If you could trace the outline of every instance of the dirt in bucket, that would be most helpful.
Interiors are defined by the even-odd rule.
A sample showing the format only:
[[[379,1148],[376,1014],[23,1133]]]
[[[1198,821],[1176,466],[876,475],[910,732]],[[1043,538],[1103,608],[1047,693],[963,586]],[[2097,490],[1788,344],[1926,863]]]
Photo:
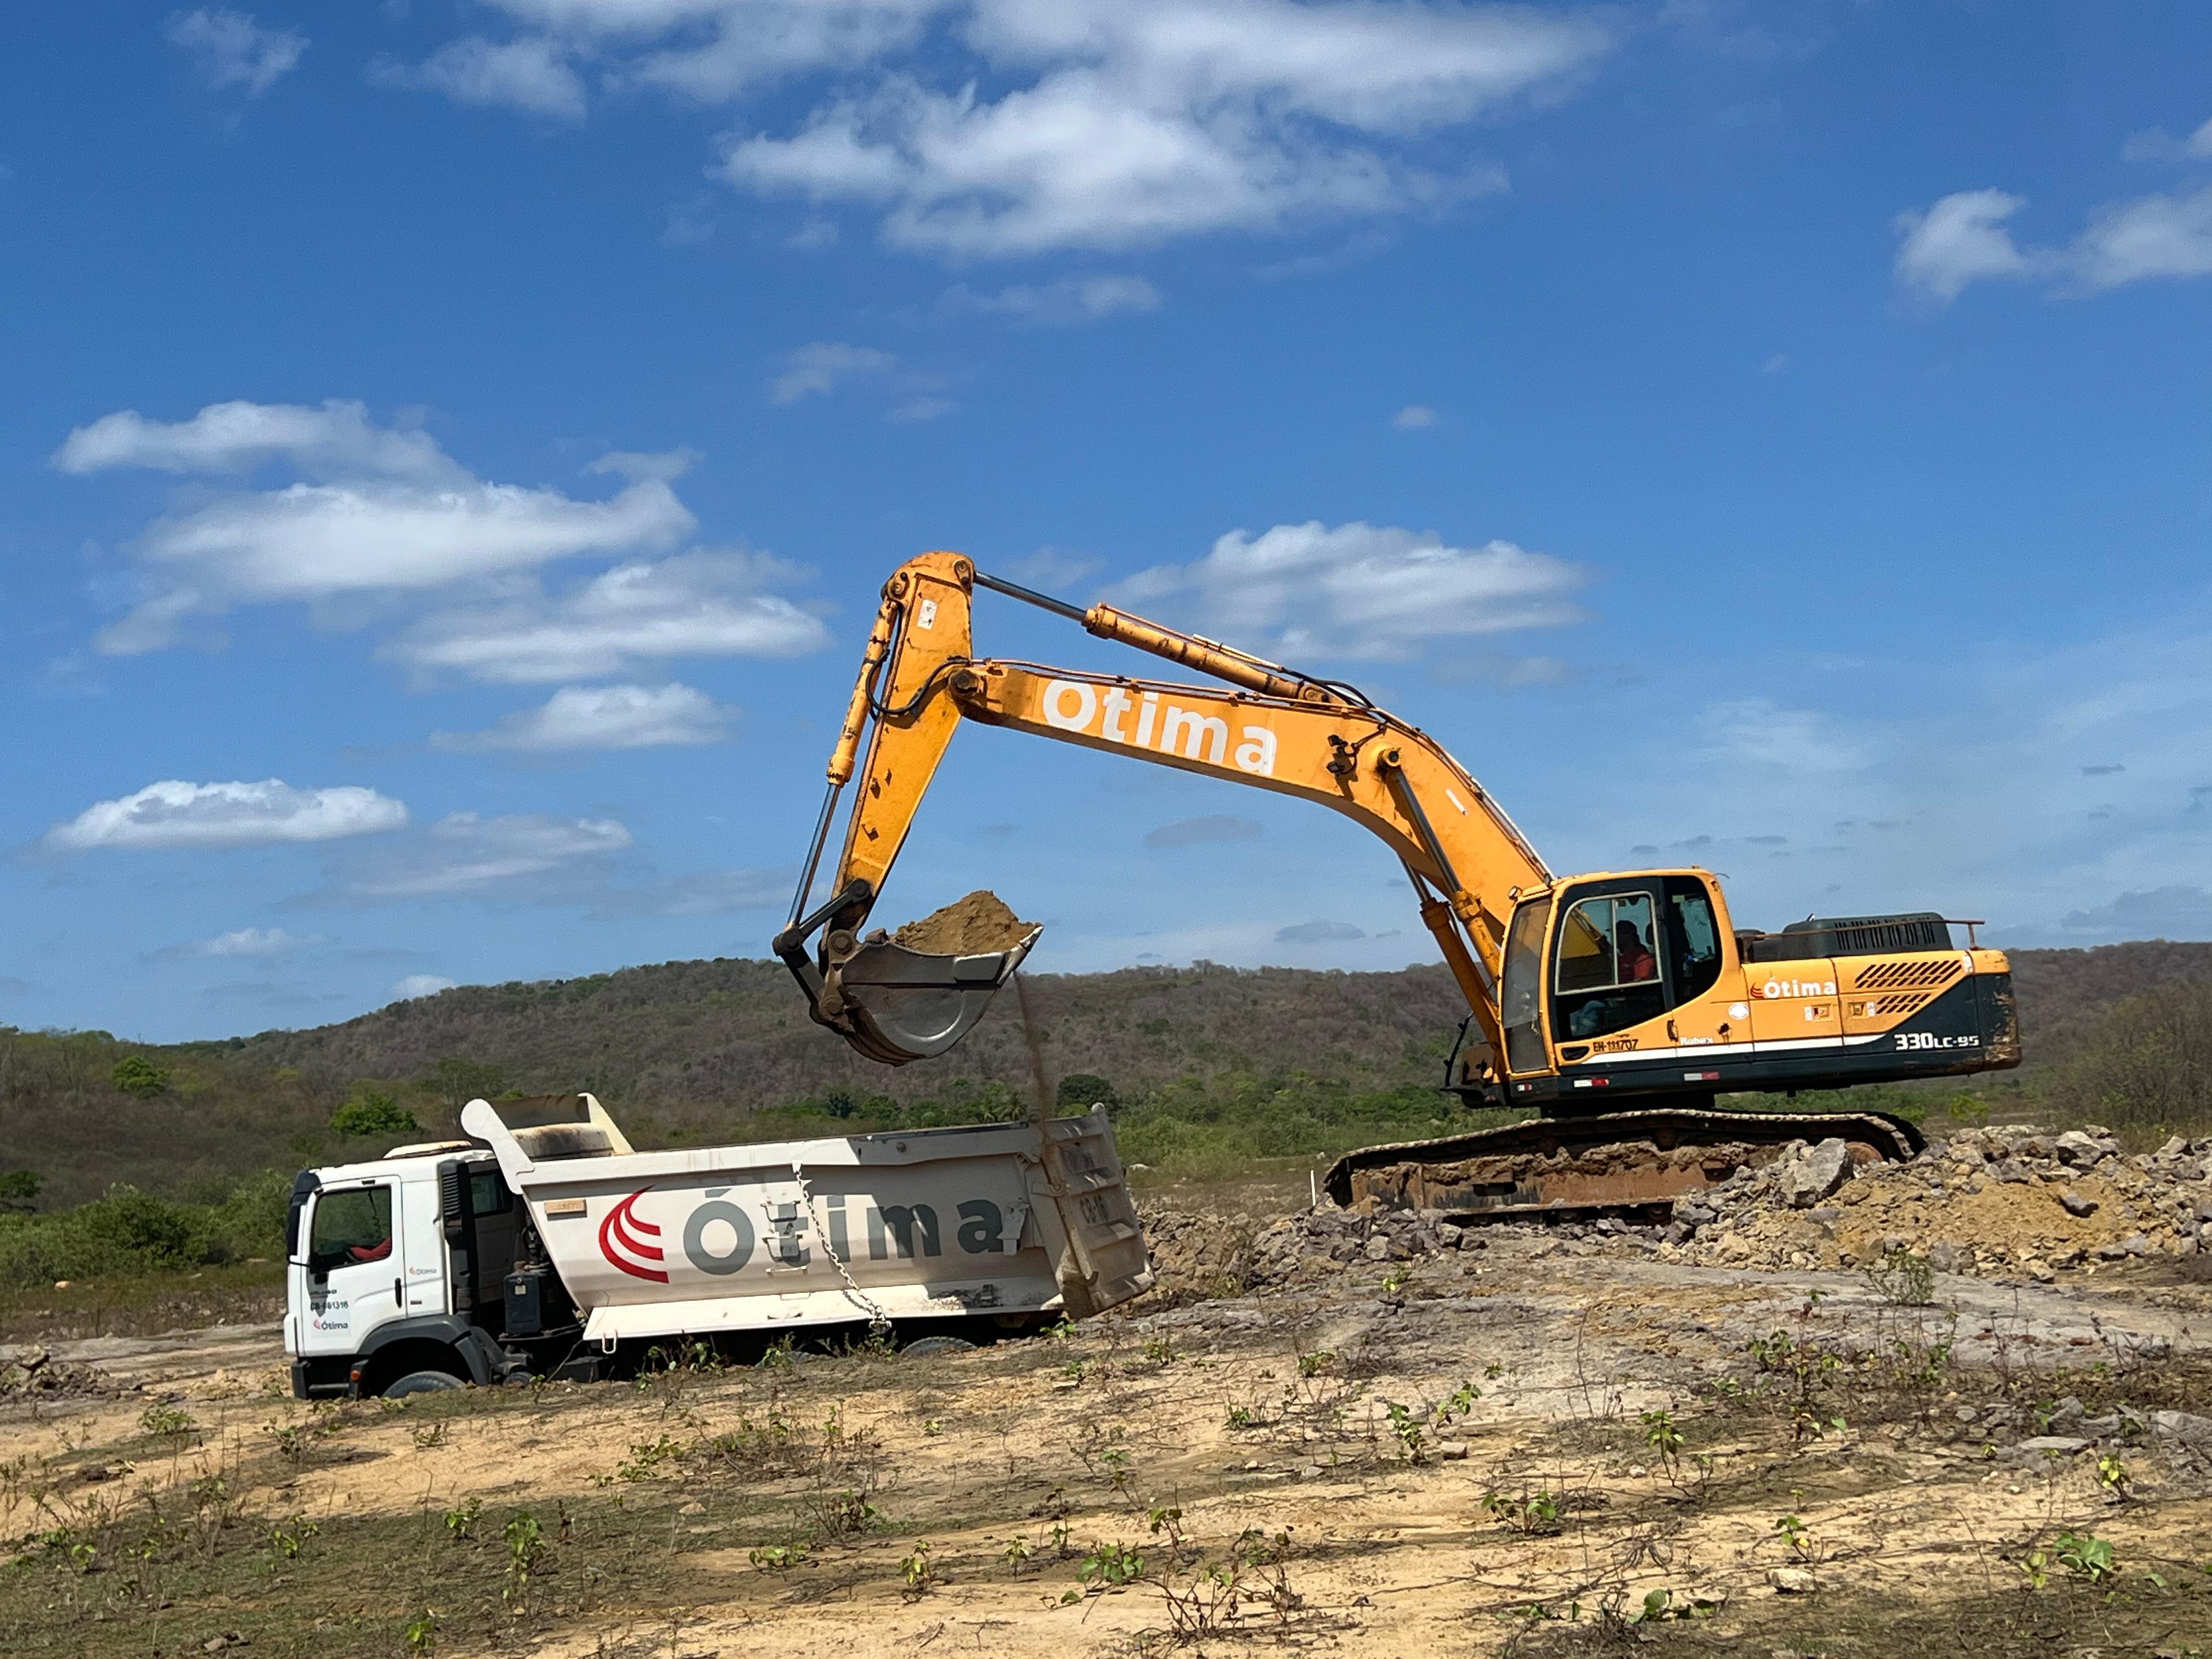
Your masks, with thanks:
[[[907,949],[928,954],[972,955],[1012,949],[1029,935],[1035,925],[1022,921],[994,892],[980,889],[920,920],[906,924],[891,935],[892,942]]]

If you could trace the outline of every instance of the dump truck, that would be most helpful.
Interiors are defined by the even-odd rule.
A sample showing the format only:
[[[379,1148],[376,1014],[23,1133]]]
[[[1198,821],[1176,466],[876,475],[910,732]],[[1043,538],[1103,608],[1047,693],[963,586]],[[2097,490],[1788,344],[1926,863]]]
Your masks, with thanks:
[[[385,1396],[549,1377],[587,1381],[630,1372],[648,1356],[865,1331],[976,1340],[1097,1313],[1139,1295],[1153,1282],[1140,1230],[1103,1109],[1085,1115],[700,1149],[636,1152],[595,1097],[583,1093],[467,1103],[459,1125],[469,1139],[400,1146],[381,1158],[301,1173],[287,1216],[288,1307],[283,1334],[295,1397]]]
[[[986,892],[891,934],[867,925],[947,745],[963,725],[991,726],[1309,801],[1342,813],[1378,837],[1395,859],[1468,1011],[1441,1084],[1473,1107],[1533,1111],[1528,1121],[1349,1154],[1327,1177],[1334,1199],[1435,1209],[1464,1220],[1658,1208],[1801,1141],[1844,1140],[1856,1162],[1910,1158],[1923,1141],[1909,1121],[1876,1110],[1741,1111],[1717,1104],[1726,1092],[1802,1093],[2015,1066],[2021,1054],[2007,957],[1978,945],[1974,921],[1924,911],[1808,919],[1772,933],[1737,926],[1717,876],[1697,866],[1555,875],[1491,793],[1437,740],[1343,681],[1316,676],[1102,604],[1082,608],[980,571],[966,556],[940,550],[908,560],[887,581],[828,770],[828,787],[787,925],[772,945],[805,993],[811,1016],[870,1059],[896,1066],[946,1053],[974,1024],[1039,937]],[[970,611],[982,591],[1032,605],[1218,682],[1176,683],[976,654]],[[823,902],[811,898],[842,789],[860,780]],[[1315,888],[1346,879],[1333,868],[1304,874]]]

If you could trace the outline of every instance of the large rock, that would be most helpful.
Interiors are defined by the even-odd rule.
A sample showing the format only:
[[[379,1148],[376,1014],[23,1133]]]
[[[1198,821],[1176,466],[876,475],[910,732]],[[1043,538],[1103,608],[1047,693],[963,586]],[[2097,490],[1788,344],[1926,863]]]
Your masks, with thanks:
[[[1849,1148],[1841,1138],[1831,1138],[1815,1145],[1782,1167],[1778,1173],[1778,1194],[1790,1208],[1808,1209],[1835,1191],[1850,1171]]]

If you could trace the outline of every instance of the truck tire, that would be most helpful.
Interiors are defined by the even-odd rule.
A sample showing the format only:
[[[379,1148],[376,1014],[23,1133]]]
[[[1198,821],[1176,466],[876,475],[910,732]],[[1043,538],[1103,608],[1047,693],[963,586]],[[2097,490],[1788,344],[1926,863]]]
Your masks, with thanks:
[[[443,1370],[424,1370],[409,1373],[396,1379],[381,1391],[385,1398],[398,1398],[419,1394],[458,1389],[465,1386],[463,1379]]]
[[[973,1351],[976,1346],[974,1342],[960,1337],[949,1335],[932,1335],[923,1337],[902,1346],[898,1352],[903,1358],[925,1358],[945,1354]]]

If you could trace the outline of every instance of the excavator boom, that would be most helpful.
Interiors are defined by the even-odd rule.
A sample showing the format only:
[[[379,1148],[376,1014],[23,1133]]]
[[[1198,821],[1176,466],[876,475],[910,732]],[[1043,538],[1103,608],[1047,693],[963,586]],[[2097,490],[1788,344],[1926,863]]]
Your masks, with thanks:
[[[1875,1114],[1772,1115],[1713,1110],[1722,1089],[1797,1090],[2010,1066],[2019,1060],[2007,963],[2000,952],[1952,949],[1948,924],[1929,914],[1805,922],[1778,936],[1735,931],[1717,883],[1703,870],[1620,872],[1557,879],[1488,792],[1434,739],[1346,687],[1100,604],[1085,610],[979,573],[964,556],[940,550],[909,560],[887,582],[828,773],[828,791],[789,921],[774,946],[807,994],[811,1016],[872,1059],[894,1066],[944,1053],[969,1030],[1039,936],[982,893],[892,936],[866,927],[947,745],[963,720],[1012,730],[1314,801],[1362,823],[1396,855],[1480,1036],[1458,1049],[1448,1085],[1477,1103],[1535,1108],[1546,1122],[1350,1155],[1330,1176],[1340,1202],[1368,1197],[1467,1213],[1652,1204],[1802,1138],[1842,1137],[1866,1160],[1911,1155],[1920,1142],[1911,1125]],[[1039,606],[1217,684],[1155,680],[975,655],[970,606],[978,587]],[[856,789],[824,901],[809,908],[840,798]],[[1603,1125],[1632,1117],[1647,1158],[1615,1156]]]

